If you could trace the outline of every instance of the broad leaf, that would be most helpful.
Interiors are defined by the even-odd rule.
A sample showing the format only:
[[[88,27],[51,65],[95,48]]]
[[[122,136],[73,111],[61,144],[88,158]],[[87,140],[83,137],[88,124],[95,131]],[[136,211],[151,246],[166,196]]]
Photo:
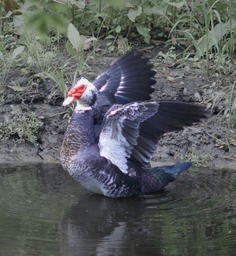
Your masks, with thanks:
[[[137,24],[136,23],[136,28],[139,34],[143,36],[144,37],[144,41],[149,44],[150,42],[150,28],[144,27],[143,25]]]
[[[21,92],[27,89],[18,85],[9,85],[7,86],[13,90],[13,91],[17,92]]]
[[[69,41],[68,40],[65,46],[66,49],[68,53],[71,57],[73,57],[77,56],[77,51],[74,49]]]
[[[68,25],[67,36],[70,42],[74,49],[78,52],[80,48],[81,44],[81,39],[80,35],[78,31],[72,23],[71,23]]]
[[[12,53],[12,57],[11,55],[12,60],[13,60],[24,51],[25,47],[24,46],[20,46],[15,49],[14,50]]]
[[[131,9],[133,8],[129,9],[129,11],[127,15],[129,19],[133,22],[135,22],[135,20],[142,12],[142,7],[140,6],[139,5],[137,9]]]
[[[98,40],[94,37],[89,37],[81,35],[81,45],[83,48],[83,50],[87,50],[90,49],[91,46],[93,41],[97,41]]]
[[[118,35],[121,31],[121,26],[119,24],[115,29],[115,30]]]
[[[197,49],[196,57],[200,58],[201,57],[209,50],[215,45],[218,46],[218,44],[228,32],[228,31],[232,30],[236,28],[236,20],[232,20],[225,23],[220,23],[218,24],[211,30],[205,35],[201,38],[199,40],[196,47]]]
[[[179,9],[184,6],[185,2],[183,1],[178,3],[174,2],[170,2],[169,0],[168,4],[175,7]]]

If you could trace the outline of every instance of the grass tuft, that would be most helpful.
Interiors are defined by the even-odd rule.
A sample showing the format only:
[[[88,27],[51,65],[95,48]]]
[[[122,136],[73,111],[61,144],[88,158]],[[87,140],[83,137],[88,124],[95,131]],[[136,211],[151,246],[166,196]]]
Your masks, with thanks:
[[[14,106],[9,116],[5,115],[5,119],[3,123],[0,124],[0,140],[6,140],[10,138],[12,138],[17,142],[21,143],[22,142],[28,142],[33,143],[37,142],[37,133],[39,129],[43,126],[43,122],[39,119],[37,117],[35,113],[30,111],[23,113],[21,109],[17,106]]]

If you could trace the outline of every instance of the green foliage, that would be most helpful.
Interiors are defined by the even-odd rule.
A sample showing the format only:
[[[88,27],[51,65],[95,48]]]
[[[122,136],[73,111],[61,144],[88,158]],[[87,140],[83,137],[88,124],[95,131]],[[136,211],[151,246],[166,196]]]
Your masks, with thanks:
[[[236,81],[234,81],[230,89],[231,89],[227,100],[226,99],[227,103],[228,106],[225,111],[227,116],[228,116],[228,132],[229,134],[230,130],[235,128],[236,126],[236,99],[235,94],[236,88],[235,90],[236,82]]]
[[[22,34],[20,41],[18,42],[24,44],[26,48],[21,57],[23,61],[26,61],[27,65],[27,67],[35,73],[47,73],[54,69],[52,63],[58,51],[58,47],[54,44],[51,42],[53,42],[53,38],[50,39],[52,40],[45,40],[42,42],[38,36],[32,31],[26,31],[23,36]]]
[[[149,43],[151,38],[151,32],[158,29],[158,36],[163,36],[168,35],[174,37],[177,44],[186,45],[193,44],[198,58],[204,57],[211,50],[219,52],[224,45],[223,51],[233,53],[235,46],[236,14],[235,10],[236,4],[234,0],[227,0],[223,2],[218,0],[203,0],[199,1],[181,0],[176,1],[166,0],[137,0],[119,1],[109,0],[105,1],[99,0],[82,1],[70,0],[44,0],[40,1],[32,0],[25,0],[20,9],[22,15],[15,15],[13,21],[17,34],[24,34],[27,27],[39,32],[41,36],[46,36],[53,31],[59,33],[66,35],[68,23],[72,23],[83,35],[92,35],[106,37],[109,35],[115,36],[120,35],[128,37],[134,32],[139,34],[143,37],[145,42]],[[1,16],[5,19],[11,16],[1,11]]]
[[[36,134],[38,130],[42,127],[43,123],[42,121],[37,118],[35,113],[29,111],[25,113],[23,113],[19,107],[12,107],[12,110],[10,116],[6,118],[5,122],[1,123],[0,126],[0,140],[5,140],[11,137],[15,138],[17,142],[21,142],[25,141],[33,143],[36,142],[37,138]]]
[[[67,24],[66,13],[66,8],[62,5],[56,1],[40,0],[42,1],[29,0],[25,0],[21,8],[22,16],[18,17],[13,20],[15,26],[16,26],[18,34],[24,34],[27,29],[38,31],[40,36],[45,37],[52,31],[55,31],[63,34],[67,31],[65,29]]]
[[[9,20],[7,26],[18,35],[19,39],[6,33],[0,37],[0,59],[2,64],[1,79],[4,83],[13,64],[26,63],[30,73],[39,73],[53,77],[60,88],[65,94],[63,83],[66,71],[64,67],[67,63],[61,67],[57,66],[57,58],[61,44],[61,39],[66,39],[65,48],[76,64],[73,80],[82,73],[86,63],[85,51],[94,47],[98,37],[110,39],[105,46],[112,51],[117,47],[119,51],[124,52],[130,47],[128,41],[134,36],[140,35],[147,44],[153,38],[161,38],[165,40],[169,37],[172,44],[171,52],[163,53],[164,57],[171,56],[182,61],[182,66],[189,57],[196,61],[205,58],[208,66],[210,61],[214,61],[215,69],[224,69],[229,55],[234,53],[235,49],[236,27],[236,2],[232,0],[221,1],[217,0],[203,0],[199,1],[187,0],[123,0],[119,1],[111,0],[92,0],[88,1],[80,0],[12,0],[15,4],[14,10],[6,9],[4,5],[0,4],[0,13],[2,20]],[[180,45],[183,50],[182,54],[177,54]]]
[[[89,36],[104,37],[113,36],[115,40],[120,36],[128,38],[134,33],[141,35],[146,43],[149,43],[152,35],[160,37],[170,37],[172,43],[187,47],[193,45],[195,52],[195,57],[200,58],[205,57],[209,59],[209,52],[220,53],[221,51],[232,54],[235,48],[236,16],[236,2],[233,0],[227,0],[223,2],[218,0],[203,0],[199,1],[187,0],[133,0],[123,1],[106,0],[108,1],[96,0],[85,1],[79,0],[45,0],[41,1],[31,0],[25,0],[21,8],[22,15],[14,17],[13,22],[18,34],[25,34],[25,29],[29,28],[39,32],[41,36],[46,36],[53,31],[68,36],[68,24],[72,24],[81,34]],[[69,39],[71,44],[71,37]]]
[[[67,36],[68,40],[66,44],[66,48],[68,53],[76,60],[79,73],[81,74],[85,63],[84,56],[84,50],[88,50],[91,46],[91,43],[95,42],[97,39],[94,37],[88,37],[81,35],[74,25],[71,22],[68,26],[67,31]]]
[[[200,155],[196,153],[194,149],[189,149],[185,156],[184,156],[182,160],[185,161],[187,160],[193,162],[191,163],[195,166],[201,167],[199,166],[205,166],[203,165],[207,166],[207,162],[208,164],[210,160],[211,162],[210,156],[208,155]]]
[[[16,63],[18,58],[22,53],[24,51],[25,47],[21,45],[16,47],[15,38],[10,36],[7,36],[4,38],[6,46],[4,43],[0,41],[0,53],[1,69],[0,73],[1,81],[4,83],[7,76],[12,66]],[[9,47],[9,51],[8,49]]]
[[[214,52],[219,53],[222,51],[230,51],[232,54],[234,50],[234,44],[232,44],[232,38],[235,38],[236,24],[236,16],[235,11],[236,5],[235,1],[229,0],[222,3],[217,0],[204,0],[200,1],[185,1],[183,12],[178,18],[171,29],[171,33],[175,34],[177,42],[181,42],[187,45],[192,42],[196,52],[196,57],[200,58],[206,56],[208,61],[209,56],[209,52]],[[229,47],[229,42],[231,42]]]

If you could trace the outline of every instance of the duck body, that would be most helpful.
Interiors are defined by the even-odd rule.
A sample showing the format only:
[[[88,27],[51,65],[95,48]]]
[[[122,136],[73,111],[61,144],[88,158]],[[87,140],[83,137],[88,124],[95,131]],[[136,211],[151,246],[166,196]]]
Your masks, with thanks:
[[[152,87],[155,82],[152,66],[139,53],[135,51],[127,54],[114,63],[92,83],[83,78],[68,92],[68,98],[64,101],[63,106],[76,101],[77,105],[74,110],[62,143],[61,156],[61,163],[64,169],[77,181],[91,192],[115,198],[157,193],[169,183],[175,180],[177,175],[191,166],[191,162],[185,162],[169,166],[151,167],[151,159],[155,155],[157,143],[164,133],[181,130],[186,126],[199,122],[208,115],[208,111],[202,106],[196,104],[171,100],[158,102],[151,100],[150,94],[154,91]]]
[[[138,195],[144,195],[156,193],[163,189],[168,183],[174,181],[177,175],[191,166],[191,162],[187,162],[169,166],[149,168],[143,168],[136,165],[130,161],[128,164],[128,175],[123,173],[119,168],[105,157],[101,156],[99,147],[97,141],[96,135],[94,131],[94,116],[95,112],[92,108],[88,110],[77,111],[75,110],[72,116],[71,121],[67,129],[63,143],[61,154],[61,162],[64,169],[77,181],[88,190],[94,193],[116,198],[121,197],[126,197]]]

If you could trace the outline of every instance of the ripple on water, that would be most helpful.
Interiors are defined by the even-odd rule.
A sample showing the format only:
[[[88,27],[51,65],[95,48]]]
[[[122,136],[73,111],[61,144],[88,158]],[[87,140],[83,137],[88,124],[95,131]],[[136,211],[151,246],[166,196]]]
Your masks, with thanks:
[[[180,175],[176,181],[170,184],[166,190],[157,195],[120,199],[112,199],[90,194],[64,172],[59,165],[32,165],[9,168],[0,167],[0,250],[2,255],[70,255],[150,255],[232,255],[235,249],[236,225],[236,176],[234,172],[225,170],[217,171],[205,169],[193,169]]]
[[[186,172],[179,176],[176,181],[170,184],[167,188],[167,190],[158,195],[150,196],[145,197],[148,210],[149,209],[155,209],[165,214],[165,211],[171,211],[181,217],[190,218],[194,216],[213,214],[218,215],[221,219],[227,212],[227,216],[235,216],[235,211],[236,205],[234,199],[236,195],[236,176],[233,171],[223,170],[219,170],[197,169]]]

